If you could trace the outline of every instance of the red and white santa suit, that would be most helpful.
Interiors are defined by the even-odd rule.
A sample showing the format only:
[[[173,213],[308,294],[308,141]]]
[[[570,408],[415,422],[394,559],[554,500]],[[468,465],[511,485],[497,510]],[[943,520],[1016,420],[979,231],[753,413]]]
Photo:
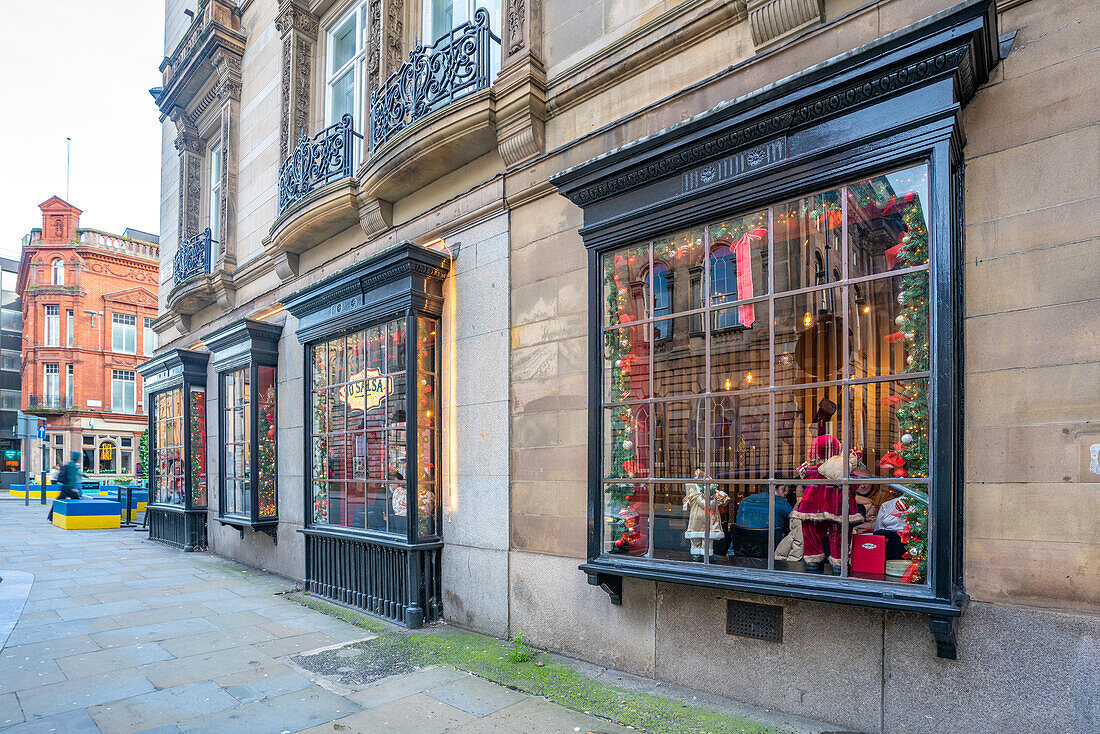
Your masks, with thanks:
[[[808,563],[819,563],[825,560],[825,537],[829,538],[829,559],[835,565],[841,564],[842,534],[841,530],[843,495],[842,486],[830,484],[814,484],[807,487],[800,502],[790,516],[802,520],[804,547],[803,559]],[[824,435],[813,439],[808,454],[808,462],[799,468],[799,473],[807,479],[834,480],[842,478],[844,473],[843,461],[840,457],[840,443],[834,436]],[[850,523],[861,521],[863,517],[858,511],[853,492],[849,492],[846,511]],[[852,453],[849,462],[849,471],[858,465],[858,457]]]

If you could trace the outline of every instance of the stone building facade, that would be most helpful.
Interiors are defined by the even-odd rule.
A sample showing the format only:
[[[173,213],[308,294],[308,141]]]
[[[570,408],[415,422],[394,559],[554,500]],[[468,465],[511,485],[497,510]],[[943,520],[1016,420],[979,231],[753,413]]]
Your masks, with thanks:
[[[79,226],[80,210],[55,196],[40,204],[43,224],[24,237],[15,291],[22,304],[22,411],[44,417],[48,443],[47,467],[61,466],[69,461],[72,450],[83,454],[83,469],[91,478],[106,482],[124,478],[139,480],[144,474],[139,455],[140,438],[147,426],[142,398],[142,381],[135,368],[155,352],[157,337],[152,325],[157,316],[159,254],[157,236],[128,229],[122,236]],[[34,474],[42,468],[41,445],[35,441],[31,446],[29,470]]]
[[[151,413],[154,536],[184,548],[202,547],[303,581],[309,590],[413,627],[436,618],[503,637],[522,630],[535,645],[636,673],[870,732],[1090,731],[1097,726],[1098,538],[1092,526],[1098,483],[1095,218],[1100,127],[1092,97],[1099,13],[1089,3],[1032,1],[648,0],[536,3],[507,0],[483,12],[453,2],[449,22],[416,3],[338,0],[167,1],[164,62],[159,352],[143,367]],[[425,77],[431,59],[462,59],[444,83]],[[778,552],[800,523],[804,550]]]

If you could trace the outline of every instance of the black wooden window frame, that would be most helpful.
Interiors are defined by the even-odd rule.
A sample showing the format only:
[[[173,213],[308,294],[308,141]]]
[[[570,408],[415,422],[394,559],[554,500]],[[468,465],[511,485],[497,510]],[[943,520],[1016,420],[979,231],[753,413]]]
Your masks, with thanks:
[[[259,369],[264,366],[273,369],[273,383],[278,393],[278,345],[283,326],[244,318],[203,340],[213,354],[212,365],[217,378],[218,434],[222,444],[226,435],[225,376],[246,368],[249,373],[249,464],[248,513],[227,513],[225,487],[226,478],[225,451],[219,447],[218,496],[218,523],[238,529],[242,537],[245,529],[268,534],[276,544],[279,520],[278,441],[278,411],[276,395],[276,425],[275,448],[272,471],[275,510],[273,515],[260,515],[260,467],[258,417],[260,408],[259,391]]]
[[[962,301],[961,297],[962,201],[961,109],[997,61],[995,10],[991,0],[974,0],[705,114],[550,178],[560,191],[585,211],[581,234],[588,252],[590,310],[588,560],[580,569],[611,595],[613,603],[621,603],[625,577],[930,614],[943,656],[955,654],[950,619],[960,614],[968,599],[962,586]],[[922,163],[929,166],[930,217],[929,222],[931,362],[929,429],[933,437],[930,461],[931,503],[928,565],[930,584],[912,586],[729,566],[714,567],[604,553],[602,544],[603,466],[601,425],[602,343],[601,255],[715,219],[757,209],[882,172]]]
[[[206,544],[206,516],[209,504],[209,482],[206,483],[205,502],[200,505],[194,503],[193,483],[199,479],[193,473],[190,403],[193,388],[201,389],[206,401],[208,353],[182,349],[175,349],[139,365],[136,371],[142,375],[147,399],[148,444],[147,448],[146,485],[150,491],[147,513],[151,539],[165,542],[188,551],[202,549]],[[184,502],[180,504],[156,502],[154,488],[156,477],[156,417],[155,402],[157,397],[172,390],[182,390],[183,422]],[[205,445],[206,435],[199,438]],[[202,468],[204,480],[206,467]]]
[[[398,318],[406,319],[406,369],[416,368],[417,317],[428,317],[436,323],[435,369],[436,381],[434,409],[437,420],[435,455],[435,533],[418,537],[418,484],[417,457],[412,443],[417,422],[415,382],[407,378],[406,404],[407,446],[406,508],[408,521],[405,535],[312,522],[312,450],[307,451],[302,497],[305,526],[299,530],[306,538],[303,587],[308,591],[354,606],[412,629],[442,618],[441,552],[443,545],[440,456],[441,404],[439,384],[442,355],[443,282],[450,268],[449,256],[406,240],[285,298],[286,310],[299,321],[295,334],[303,347],[302,411],[308,417],[302,429],[303,446],[310,445],[313,429],[311,407],[312,383],[311,348],[319,343]]]

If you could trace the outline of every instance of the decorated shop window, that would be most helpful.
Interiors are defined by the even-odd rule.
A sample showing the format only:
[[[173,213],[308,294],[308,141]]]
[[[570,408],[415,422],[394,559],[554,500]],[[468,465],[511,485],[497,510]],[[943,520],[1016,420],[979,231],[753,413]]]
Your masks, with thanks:
[[[219,477],[219,522],[239,529],[243,535],[245,528],[266,533],[276,539],[278,522],[277,377],[278,342],[282,326],[246,319],[229,325],[205,340],[213,355],[213,366],[219,377],[218,428],[222,444]]]
[[[206,421],[205,388],[192,386],[189,390],[190,408],[189,413],[190,427],[189,440],[191,471],[191,501],[193,507],[207,507],[206,452]]]
[[[150,503],[181,506],[185,505],[185,485],[183,407],[183,388],[179,387],[155,394],[151,397],[152,409],[150,418],[153,425],[153,452]]]
[[[401,535],[433,536],[437,531],[436,472],[438,406],[436,391],[436,320],[422,317],[412,321],[416,334],[409,334],[410,320],[394,319],[309,346],[311,369],[311,522],[316,525],[341,526]],[[415,339],[415,364],[408,365],[410,339]],[[415,452],[415,462],[410,462],[410,450]]]
[[[929,489],[929,379],[928,166],[915,164],[601,254],[601,403],[602,553],[722,567],[734,566],[859,578],[896,584],[926,584]]]

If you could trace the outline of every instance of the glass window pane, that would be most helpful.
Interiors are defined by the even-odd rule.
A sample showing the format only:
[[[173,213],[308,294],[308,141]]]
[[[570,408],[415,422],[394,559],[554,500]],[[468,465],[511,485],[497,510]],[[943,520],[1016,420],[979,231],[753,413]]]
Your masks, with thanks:
[[[776,293],[835,282],[841,280],[842,215],[839,190],[831,190],[778,205],[773,209],[775,266],[774,271],[774,284]]]
[[[357,46],[356,27],[356,19],[353,15],[342,25],[335,30],[332,35],[332,62],[331,69],[334,71],[339,69],[355,55]]]
[[[694,229],[656,240],[653,244],[654,270],[657,276],[653,279],[657,284],[654,296],[654,307],[656,303],[657,293],[664,290],[668,291],[667,295],[661,294],[662,306],[666,313],[674,314],[701,308],[703,304],[697,300],[698,292],[691,288],[692,281],[701,277],[705,249],[703,229]],[[650,306],[646,304],[648,314]],[[668,306],[664,308],[666,301]]]
[[[630,483],[614,482],[604,484],[603,540],[605,553],[643,556],[648,554],[650,520],[649,499],[649,487],[645,483],[637,482]]]
[[[647,244],[619,250],[603,257],[601,272],[603,280],[602,321],[603,326],[614,326],[630,324],[645,318],[649,312],[647,301],[647,288],[649,264],[649,249]]]
[[[873,280],[850,286],[850,321],[854,326],[854,343],[856,347],[851,356],[852,360],[851,373],[853,377],[871,377],[929,370],[928,275],[927,270],[904,275]]]
[[[899,268],[918,266],[928,264],[928,169],[925,164],[867,179],[847,187],[848,208],[849,264],[850,277],[859,277],[887,272]]]
[[[710,440],[710,477],[726,480],[767,479],[769,474],[770,422],[770,396],[766,393],[753,392],[717,396],[711,399]]]
[[[770,377],[769,358],[768,302],[764,301],[723,308],[710,312],[710,347],[711,391],[729,391],[769,386]],[[750,328],[741,326],[741,320],[751,322]]]
[[[843,377],[844,362],[851,346],[851,330],[844,327],[841,288],[829,288],[789,296],[777,297],[774,302],[775,344],[775,380],[777,385],[800,384],[836,380]]]
[[[332,115],[331,122],[335,124],[345,113],[355,118],[355,76],[354,69],[348,71],[332,83]]]
[[[648,476],[651,458],[649,454],[650,438],[649,405],[626,405],[603,410],[603,434],[605,438],[603,450],[604,461],[603,476],[610,479],[625,479],[642,478]]]
[[[653,476],[662,478],[687,479],[694,477],[696,470],[704,468],[704,445],[706,426],[706,409],[704,399],[698,398],[693,400],[656,403],[652,404],[652,436],[653,454],[651,466]]]
[[[619,402],[643,399],[650,397],[650,349],[648,337],[649,327],[645,324],[635,325],[606,330],[603,335],[604,349],[603,373],[604,377],[604,401],[609,402]]]
[[[688,315],[654,322],[653,329],[655,335],[653,353],[653,392],[655,397],[700,394],[706,391],[706,334],[694,328],[700,324],[695,317]]]
[[[710,303],[712,307],[749,299],[767,294],[768,211],[764,210],[743,216],[729,219],[709,227],[710,243],[709,271],[710,283]],[[752,326],[750,322],[742,325]]]

